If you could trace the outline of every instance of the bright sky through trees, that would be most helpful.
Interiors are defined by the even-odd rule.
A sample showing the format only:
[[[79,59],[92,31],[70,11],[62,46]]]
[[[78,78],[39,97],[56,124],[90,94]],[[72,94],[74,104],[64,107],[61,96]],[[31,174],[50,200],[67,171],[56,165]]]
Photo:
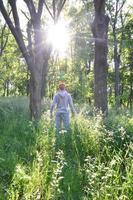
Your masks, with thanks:
[[[47,41],[50,42],[53,47],[53,51],[56,51],[58,54],[60,58],[64,57],[66,56],[66,52],[68,48],[69,41],[70,41],[68,24],[67,21],[66,22],[64,18],[61,14],[61,17],[57,24],[55,25],[51,19],[51,16],[50,18],[49,13],[45,13],[47,18],[49,22],[47,22],[47,26],[48,30],[44,30],[47,32]],[[18,5],[19,9],[19,15],[21,19],[21,25],[22,29],[25,29],[26,23],[27,25],[27,20],[23,13],[24,11],[28,12],[24,2],[20,2],[22,3]]]
[[[61,20],[55,25],[50,25],[52,24],[51,21],[49,14],[49,13],[46,12],[47,18],[50,19],[48,24],[46,25],[49,27],[47,33],[47,40],[52,44],[53,48],[53,49],[57,51],[60,57],[64,57],[66,56],[66,52],[68,48],[68,45],[70,41],[69,31],[70,33],[70,31],[68,27],[68,23],[65,21],[63,17],[61,17]],[[26,6],[25,5],[24,1],[21,1],[21,4],[18,0],[17,2],[20,19],[21,28],[23,29],[23,34],[25,29],[27,22],[26,16],[28,16],[28,11]],[[70,5],[74,5],[73,4],[78,7],[80,4],[81,6],[81,1],[77,0],[72,0],[68,3],[70,3]],[[127,0],[125,6],[125,10],[128,10],[129,8],[129,6],[133,5],[133,1],[131,0]],[[3,23],[5,23],[3,20],[2,16],[0,14],[0,21],[1,19]],[[25,16],[24,14],[25,12]]]
[[[47,38],[48,36],[48,43],[49,41],[52,45],[53,46],[53,50],[56,50],[58,53],[60,57],[64,57],[70,40],[69,35],[69,31],[67,23],[66,24],[65,20],[61,20],[56,24],[50,25],[48,29]]]

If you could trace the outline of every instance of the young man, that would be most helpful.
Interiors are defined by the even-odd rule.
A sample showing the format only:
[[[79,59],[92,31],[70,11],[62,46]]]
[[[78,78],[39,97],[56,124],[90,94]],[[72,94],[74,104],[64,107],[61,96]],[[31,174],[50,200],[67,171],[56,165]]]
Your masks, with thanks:
[[[50,110],[51,119],[53,116],[53,111],[56,105],[56,130],[58,133],[61,129],[61,125],[63,122],[64,127],[66,131],[69,130],[69,126],[70,120],[69,115],[68,106],[70,107],[73,114],[76,114],[73,104],[72,98],[70,94],[65,90],[65,84],[63,81],[59,82],[59,90],[54,96],[53,100]]]

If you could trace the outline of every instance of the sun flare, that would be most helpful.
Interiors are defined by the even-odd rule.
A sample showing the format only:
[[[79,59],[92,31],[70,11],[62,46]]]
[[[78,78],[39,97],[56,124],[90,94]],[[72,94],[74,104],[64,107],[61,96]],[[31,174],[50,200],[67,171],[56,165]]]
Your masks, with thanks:
[[[65,23],[66,22],[61,21],[56,24],[50,26],[48,30],[48,43],[49,41],[52,45],[54,50],[57,50],[59,54],[63,55],[66,51],[69,43],[70,37],[69,39],[68,29]]]

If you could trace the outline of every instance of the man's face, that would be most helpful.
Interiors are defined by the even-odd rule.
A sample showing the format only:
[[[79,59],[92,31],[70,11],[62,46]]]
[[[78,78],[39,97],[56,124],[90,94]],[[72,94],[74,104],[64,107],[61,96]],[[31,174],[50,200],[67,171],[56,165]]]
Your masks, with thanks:
[[[60,90],[64,90],[65,89],[65,85],[63,84],[62,83],[59,87]]]

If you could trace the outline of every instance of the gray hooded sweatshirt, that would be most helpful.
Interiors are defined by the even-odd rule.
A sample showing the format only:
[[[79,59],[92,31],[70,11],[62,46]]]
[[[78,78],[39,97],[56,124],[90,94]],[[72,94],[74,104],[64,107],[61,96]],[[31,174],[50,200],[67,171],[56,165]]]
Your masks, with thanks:
[[[54,96],[53,101],[51,105],[50,112],[52,113],[55,106],[56,106],[57,112],[64,113],[64,112],[68,112],[68,106],[70,106],[72,112],[75,113],[75,110],[73,104],[72,98],[70,94],[65,90],[59,90]]]

